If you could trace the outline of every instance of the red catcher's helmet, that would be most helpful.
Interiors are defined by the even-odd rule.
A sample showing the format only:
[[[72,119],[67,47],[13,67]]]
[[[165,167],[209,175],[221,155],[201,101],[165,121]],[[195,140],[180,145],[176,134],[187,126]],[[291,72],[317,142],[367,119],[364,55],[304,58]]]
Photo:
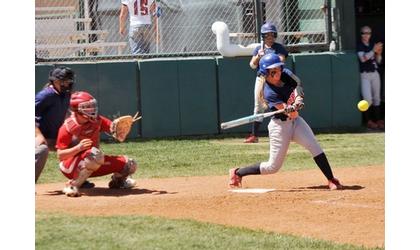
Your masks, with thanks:
[[[98,111],[97,102],[95,98],[88,93],[87,92],[79,91],[80,92],[76,92],[71,95],[70,103],[70,107],[71,111],[78,113],[85,116],[91,120],[96,120],[98,115]]]

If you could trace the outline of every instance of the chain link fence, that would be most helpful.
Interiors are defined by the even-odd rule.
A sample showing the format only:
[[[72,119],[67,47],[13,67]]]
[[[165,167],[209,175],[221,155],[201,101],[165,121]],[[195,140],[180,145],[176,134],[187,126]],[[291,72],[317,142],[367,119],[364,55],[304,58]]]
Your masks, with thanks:
[[[36,60],[41,61],[97,60],[106,59],[145,58],[168,56],[188,56],[219,55],[216,46],[216,38],[211,29],[212,24],[217,21],[225,22],[228,26],[231,43],[246,45],[259,42],[259,27],[265,22],[271,22],[275,24],[279,33],[277,41],[283,44],[293,52],[310,49],[323,50],[327,49],[332,36],[330,8],[330,0],[176,0],[156,0],[157,6],[152,6],[153,0],[134,0],[130,3],[141,9],[140,13],[150,15],[151,24],[146,35],[147,40],[150,45],[148,53],[133,55],[131,51],[127,32],[121,36],[119,22],[121,7],[121,1],[117,0],[35,0],[35,48]],[[129,31],[129,18],[127,18],[125,31]]]

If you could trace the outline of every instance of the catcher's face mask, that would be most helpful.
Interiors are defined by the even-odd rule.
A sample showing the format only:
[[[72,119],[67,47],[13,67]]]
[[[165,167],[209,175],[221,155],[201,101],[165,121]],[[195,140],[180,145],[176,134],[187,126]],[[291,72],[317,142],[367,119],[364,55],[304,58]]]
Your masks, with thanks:
[[[92,100],[81,103],[78,106],[78,113],[79,113],[87,117],[88,119],[93,121],[97,119],[98,114],[98,110],[97,103],[96,99],[92,99]]]

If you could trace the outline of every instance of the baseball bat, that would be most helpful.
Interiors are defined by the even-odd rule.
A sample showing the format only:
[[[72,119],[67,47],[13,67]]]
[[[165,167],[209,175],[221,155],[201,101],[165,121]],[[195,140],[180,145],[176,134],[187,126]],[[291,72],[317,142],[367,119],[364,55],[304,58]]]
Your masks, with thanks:
[[[251,123],[257,121],[259,121],[265,118],[270,117],[276,114],[283,113],[284,111],[284,109],[274,111],[260,114],[258,114],[252,115],[241,118],[227,122],[221,123],[221,129],[225,130],[230,128],[237,127],[242,125]]]

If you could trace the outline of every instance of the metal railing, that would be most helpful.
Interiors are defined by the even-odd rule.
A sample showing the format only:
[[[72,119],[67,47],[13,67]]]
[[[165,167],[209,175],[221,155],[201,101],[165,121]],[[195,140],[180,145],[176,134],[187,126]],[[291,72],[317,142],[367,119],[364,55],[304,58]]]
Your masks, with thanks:
[[[279,32],[277,40],[293,52],[305,50],[326,50],[332,38],[330,7],[332,0],[159,0],[155,1],[157,7],[150,6],[153,0],[138,0],[134,2],[139,6],[153,7],[147,10],[151,17],[151,23],[146,39],[150,44],[149,53],[134,55],[131,51],[127,31],[123,36],[119,32],[119,18],[121,7],[121,1],[113,0],[36,0],[35,17],[35,54],[38,61],[72,61],[112,59],[116,60],[130,58],[148,58],[168,56],[190,56],[219,55],[216,45],[216,38],[211,29],[212,24],[217,21],[225,22],[229,27],[231,43],[246,45],[259,42],[259,33],[260,25],[268,21],[275,24]],[[129,31],[129,17],[126,22],[126,30]]]

